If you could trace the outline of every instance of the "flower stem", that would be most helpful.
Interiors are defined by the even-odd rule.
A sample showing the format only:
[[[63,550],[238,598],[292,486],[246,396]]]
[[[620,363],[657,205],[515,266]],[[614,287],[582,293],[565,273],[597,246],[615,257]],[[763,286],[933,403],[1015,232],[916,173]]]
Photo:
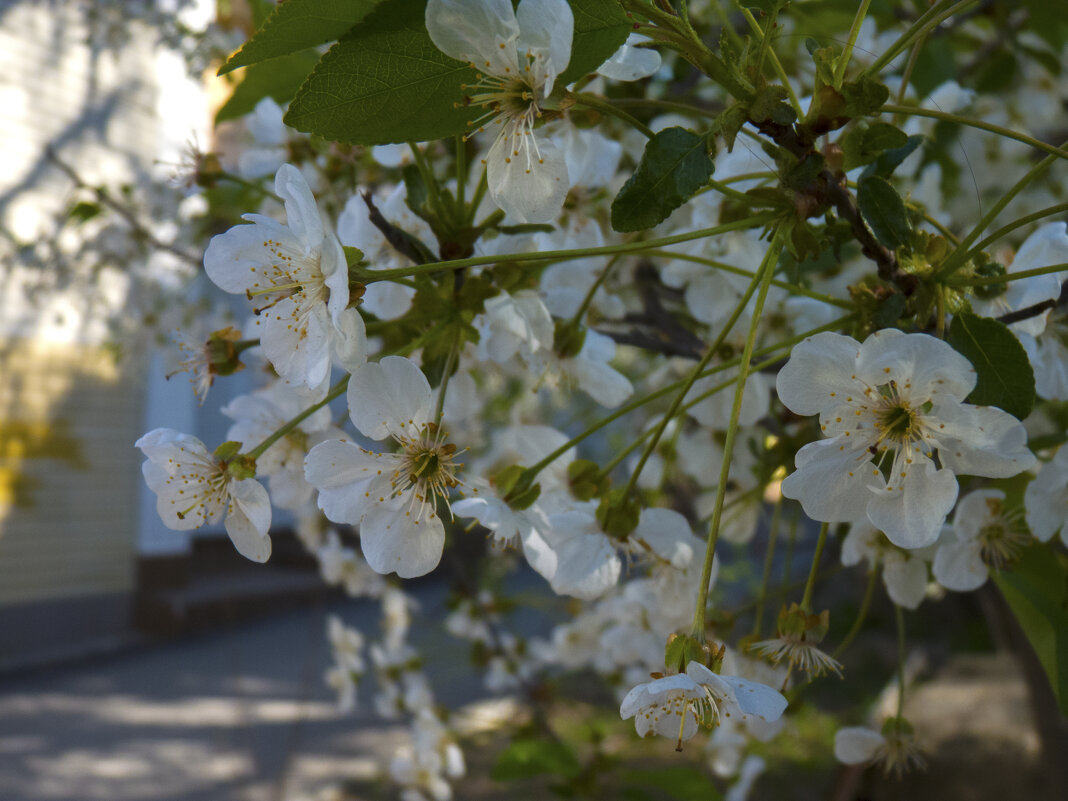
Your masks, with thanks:
[[[1024,216],[998,229],[979,242],[971,249],[971,253],[977,253],[982,251],[992,243],[1007,234],[1036,220],[1068,211],[1068,203],[1061,203],[1040,210]]]
[[[604,99],[590,94],[581,93],[573,95],[577,106],[588,108],[619,119],[637,130],[648,138],[652,138],[654,133],[650,128],[626,112]]]
[[[759,636],[761,629],[770,580],[770,576],[778,531],[780,526],[783,503],[783,498],[780,494],[775,503],[769,528],[768,539],[764,561],[761,585],[755,612],[752,635]]]
[[[1014,273],[1009,273],[1002,275],[982,277],[975,277],[947,282],[951,286],[977,286],[1002,283],[1007,283],[1017,280],[1068,270],[1068,263],[1061,263]]]
[[[461,214],[465,214],[465,206],[466,200],[465,196],[467,177],[466,144],[463,135],[455,135],[456,161],[456,177],[457,185],[456,190],[457,206]]]
[[[727,486],[735,437],[738,429],[745,385],[749,376],[756,338],[771,280],[783,247],[781,234],[777,229],[759,270],[761,280],[744,349],[741,357],[734,400],[723,446],[723,456],[707,541],[691,634],[700,642],[704,641],[706,608],[712,569]]]
[[[760,37],[761,41],[760,64],[758,72],[762,71],[764,55],[767,55],[770,59],[775,72],[787,92],[789,101],[799,118],[803,118],[804,114],[799,101],[789,81],[788,76],[782,64],[774,50],[770,48],[771,24],[766,31],[762,28],[748,8],[739,2],[739,7],[750,28],[756,36]]]
[[[253,459],[258,459],[269,447],[295,429],[307,418],[345,392],[351,375],[345,374],[330,390],[322,400],[312,405],[275,431],[252,450],[245,454]]]
[[[841,86],[850,59],[863,22],[867,14],[871,0],[862,0],[856,13],[849,33],[847,42],[843,51],[836,63],[833,75],[834,84],[836,88]]]
[[[400,268],[369,271],[367,275],[367,283],[440,271],[507,262],[514,263],[533,261],[565,260],[623,253],[640,252],[649,249],[705,238],[732,231],[755,228],[771,222],[776,216],[776,212],[766,212],[754,216],[712,227],[666,237],[628,242],[615,245],[548,251],[483,256],[429,263]]]
[[[438,184],[432,168],[427,162],[424,155],[420,150],[417,144],[413,142],[408,142],[413,158],[427,189],[430,204],[440,217],[446,219],[451,219],[451,210],[445,209]]]
[[[613,268],[622,256],[616,255],[609,261],[591,285],[577,311],[570,321],[569,325],[576,326],[580,324],[597,291],[603,284],[612,268]]]
[[[956,3],[951,0],[941,0],[922,14],[896,42],[892,45],[872,64],[864,70],[863,75],[873,75],[879,72],[919,37],[925,36],[939,25],[946,19],[969,5],[973,4],[979,0],[960,0]]]
[[[736,305],[727,321],[723,324],[714,342],[706,348],[704,354],[692,370],[653,433],[650,441],[643,451],[638,463],[632,472],[623,491],[623,496],[627,497],[632,492],[645,465],[655,448],[668,424],[678,411],[685,397],[703,370],[718,351],[740,317],[753,294],[759,285],[762,278],[759,272],[754,276],[747,289]]]
[[[826,541],[829,528],[829,523],[823,523],[820,529],[815,551],[800,606],[806,613],[811,613],[811,600],[819,564]]]
[[[881,107],[882,111],[903,115],[925,117],[962,125],[990,132],[1031,146],[1059,158],[1068,159],[1068,151],[1064,150],[1065,145],[1057,147],[1017,131],[990,123],[961,116],[943,111],[926,109],[908,105],[892,104],[885,104]]]
[[[837,659],[849,646],[860,631],[867,616],[874,593],[878,572],[877,566],[873,565],[869,572],[868,579],[864,595],[856,616],[849,630],[832,654],[832,658]]]
[[[1052,165],[1057,156],[1048,155],[1036,164],[1011,188],[1007,191],[981,219],[971,232],[962,241],[942,265],[936,277],[942,279],[949,277],[965,263],[970,255],[972,246],[981,234],[1016,196],[1021,191],[1033,180]],[[1061,146],[1068,146],[1068,141]]]
[[[897,703],[897,718],[901,719],[903,711],[905,696],[905,673],[906,639],[903,608],[895,603],[895,614],[897,633],[898,664],[897,669],[899,689]]]
[[[576,445],[617,419],[652,401],[676,391],[685,381],[680,380],[653,392],[618,409],[595,423],[569,440],[527,469],[528,475],[531,479],[539,472]],[[760,356],[776,353],[820,332],[839,329],[854,316],[848,315],[770,346],[754,351],[753,356]],[[740,365],[740,357],[705,370],[700,377],[712,375]],[[760,364],[769,366],[780,360],[778,356]],[[716,387],[701,395],[700,399],[714,392]],[[695,399],[682,407],[684,410],[699,399]]]

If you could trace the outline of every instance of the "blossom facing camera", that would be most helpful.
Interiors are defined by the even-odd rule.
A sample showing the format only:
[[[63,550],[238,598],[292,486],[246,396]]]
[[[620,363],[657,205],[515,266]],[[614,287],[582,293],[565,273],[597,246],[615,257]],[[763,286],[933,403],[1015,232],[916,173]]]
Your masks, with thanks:
[[[271,507],[268,493],[255,478],[237,478],[227,461],[209,452],[203,442],[195,437],[168,428],[160,428],[145,434],[135,444],[147,457],[142,469],[146,483],[157,495],[157,511],[164,525],[173,530],[189,530],[217,522],[225,516],[225,528],[238,552],[252,561],[266,562],[271,553],[271,541],[268,534],[271,521]]]
[[[444,526],[438,514],[439,503],[448,506],[448,494],[459,485],[456,446],[447,442],[445,432],[433,421],[432,389],[419,367],[405,357],[389,356],[376,363],[368,363],[353,372],[348,388],[349,415],[359,432],[374,440],[392,439],[399,447],[395,452],[372,452],[347,441],[331,440],[313,447],[304,461],[306,481],[319,491],[318,504],[330,521],[360,526],[360,545],[370,568],[381,574],[395,573],[404,579],[428,574],[439,563],[445,540]]]
[[[522,223],[549,222],[560,211],[570,185],[565,157],[548,139],[535,137],[534,127],[544,110],[557,78],[569,65],[574,25],[573,15],[567,0],[522,0],[514,11],[510,0],[429,0],[426,11],[426,28],[436,47],[450,57],[467,62],[479,71],[477,84],[463,86],[464,102],[477,109],[469,124],[480,131],[491,125],[498,126],[496,137],[485,159],[489,192],[500,208]]]
[[[967,360],[946,343],[931,336],[889,329],[873,333],[862,344],[847,336],[826,332],[810,337],[795,347],[788,362],[777,376],[777,391],[786,408],[800,415],[819,415],[823,439],[804,446],[795,457],[796,470],[781,483],[784,496],[800,501],[808,517],[825,522],[851,522],[866,519],[902,548],[918,548],[933,544],[958,495],[957,473],[996,478],[1010,477],[1032,466],[1036,459],[1026,446],[1027,434],[1020,421],[998,408],[963,403],[976,384],[975,370]]]

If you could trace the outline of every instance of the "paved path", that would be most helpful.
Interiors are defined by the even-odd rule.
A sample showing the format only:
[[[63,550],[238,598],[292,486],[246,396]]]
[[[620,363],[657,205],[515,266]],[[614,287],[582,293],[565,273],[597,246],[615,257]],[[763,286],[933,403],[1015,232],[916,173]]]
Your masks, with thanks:
[[[297,611],[211,633],[27,675],[0,677],[0,800],[7,801],[289,801],[320,797],[322,788],[344,778],[371,778],[403,738],[403,727],[374,719],[368,699],[371,687],[361,687],[357,712],[342,716],[322,678],[331,656],[324,635],[326,614],[336,612],[371,639],[377,637],[378,605],[364,601],[349,601]],[[477,676],[472,675],[466,645],[428,626],[427,618],[440,620],[444,587],[428,583],[416,591],[424,610],[412,638],[428,659],[428,671],[439,699],[454,707],[485,695]]]

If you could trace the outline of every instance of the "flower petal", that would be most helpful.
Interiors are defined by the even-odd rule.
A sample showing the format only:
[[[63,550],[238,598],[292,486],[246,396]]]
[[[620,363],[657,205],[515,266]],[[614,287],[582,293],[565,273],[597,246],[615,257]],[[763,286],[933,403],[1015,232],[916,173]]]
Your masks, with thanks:
[[[427,32],[436,47],[450,57],[466,62],[471,62],[495,75],[504,75],[506,69],[517,70],[516,52],[514,42],[519,37],[520,29],[510,0],[428,0],[425,17]]]
[[[535,138],[537,134],[525,129],[519,132],[516,125],[503,122],[503,128],[486,156],[488,186],[494,202],[512,218],[521,223],[539,223],[551,221],[560,213],[569,188],[569,176],[565,158],[549,140]]]
[[[986,582],[989,572],[981,557],[981,547],[979,541],[951,542],[940,546],[935,556],[932,569],[935,578],[940,584],[948,589],[960,592],[976,590]]]
[[[860,346],[853,338],[829,332],[824,332],[806,339],[795,346],[786,365],[779,372],[776,379],[776,389],[780,399],[791,411],[801,415],[814,415],[850,393],[859,391],[854,375]]]
[[[366,436],[379,441],[391,435],[410,436],[430,419],[432,408],[432,393],[429,383],[418,366],[407,358],[396,356],[387,356],[377,363],[368,363],[358,368],[352,373],[347,392],[350,416],[357,429]]]
[[[880,746],[885,742],[885,738],[877,732],[865,727],[845,727],[835,732],[834,755],[841,762],[845,764],[862,764],[872,759]]]
[[[948,469],[936,469],[932,462],[926,462],[922,467],[915,465],[899,483],[876,491],[867,506],[867,516],[875,527],[883,531],[891,542],[903,548],[920,548],[932,544],[938,537],[946,517],[952,509],[958,495],[958,484],[952,471]]]

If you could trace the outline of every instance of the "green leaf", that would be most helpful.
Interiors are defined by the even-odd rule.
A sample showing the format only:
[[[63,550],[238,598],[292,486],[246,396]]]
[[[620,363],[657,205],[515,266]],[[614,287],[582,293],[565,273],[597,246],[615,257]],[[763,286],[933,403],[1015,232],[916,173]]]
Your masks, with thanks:
[[[292,103],[285,120],[291,127],[336,141],[367,145],[442,139],[468,130],[483,110],[462,105],[463,85],[477,82],[477,70],[440,52],[431,40],[425,26],[425,0],[392,0],[376,9],[346,34],[321,60]],[[576,25],[569,68],[556,80],[561,86],[595,69],[624,42],[632,26],[615,0],[571,0]]]
[[[672,127],[659,132],[647,142],[641,161],[636,171],[621,189],[611,205],[611,225],[617,231],[624,232],[639,231],[654,227],[685,202],[707,183],[714,169],[713,161],[709,156],[706,138],[680,127]]]
[[[1006,325],[994,319],[981,317],[968,312],[960,312],[954,317],[947,340],[951,346],[971,362],[977,373],[977,384],[966,401],[973,404],[996,406],[1022,420],[1030,414],[1035,402],[1035,383],[1033,371],[1024,348]]]
[[[1025,550],[1011,570],[993,574],[994,581],[1005,598],[1024,631],[1048,677],[1062,714],[1068,715],[1068,570],[1065,563],[1065,557],[1048,544],[1038,544]]]
[[[864,76],[856,81],[843,83],[840,92],[845,101],[844,114],[850,117],[857,117],[874,113],[884,105],[889,97],[889,89],[882,83],[868,76]]]
[[[219,69],[218,74],[223,75],[235,69],[282,56],[338,39],[364,18],[380,0],[288,0],[277,6],[253,36]]]
[[[562,742],[531,738],[515,739],[500,755],[490,777],[497,781],[511,781],[530,778],[545,774],[550,774],[573,778],[581,772],[581,768],[572,750]]]
[[[377,9],[345,36],[324,56],[292,102],[285,122],[295,128],[333,140],[368,145],[440,139],[464,131],[477,111],[456,106],[462,96],[461,84],[475,83],[478,73],[467,65],[449,57],[436,48],[426,32],[423,0],[392,0]]]
[[[868,126],[862,124],[852,129],[843,139],[841,145],[844,156],[843,169],[848,170],[873,162],[886,151],[903,147],[909,142],[908,136],[904,132],[892,125],[882,122],[876,122]]]
[[[883,178],[873,176],[860,180],[858,187],[858,206],[866,221],[881,244],[893,250],[909,242],[911,229],[904,203],[894,188]]]
[[[228,100],[217,112],[215,120],[216,124],[227,120],[239,118],[251,112],[260,100],[269,96],[280,104],[285,104],[295,95],[307,75],[313,70],[319,55],[313,50],[306,50],[250,66]]]
[[[633,29],[633,21],[627,17],[618,0],[569,0],[575,23],[571,56],[568,67],[557,79],[561,86],[565,86],[594,71],[623,44]]]
[[[908,136],[906,143],[899,147],[884,152],[862,172],[862,179],[872,175],[888,178],[899,165],[921,145],[924,139],[922,135]]]

